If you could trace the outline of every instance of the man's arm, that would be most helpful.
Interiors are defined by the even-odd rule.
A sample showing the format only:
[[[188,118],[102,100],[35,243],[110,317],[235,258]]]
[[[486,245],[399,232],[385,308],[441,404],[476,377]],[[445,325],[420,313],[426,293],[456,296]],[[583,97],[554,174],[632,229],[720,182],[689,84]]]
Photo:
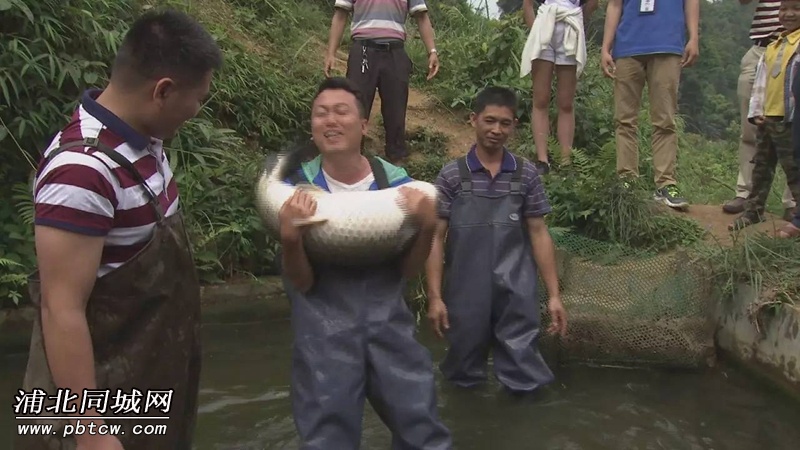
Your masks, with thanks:
[[[536,264],[548,291],[551,300],[559,298],[558,284],[554,245],[545,222],[544,217],[552,211],[545,192],[543,184],[535,168],[529,162],[525,161],[525,174],[526,180],[523,213],[525,218]]]
[[[97,159],[85,153],[65,152],[53,159],[43,171],[37,183],[34,196],[35,212],[34,228],[36,256],[41,288],[41,325],[47,359],[55,385],[59,388],[67,388],[81,400],[84,389],[97,389],[93,346],[85,312],[88,300],[96,282],[98,269],[101,263],[106,236],[113,226],[117,199],[111,172]],[[79,443],[104,439],[100,436],[85,434],[76,436]],[[85,415],[99,415],[95,410],[86,410]],[[103,420],[96,420],[95,425],[103,424]]]
[[[444,257],[444,245],[448,228],[452,202],[456,193],[448,178],[448,173],[453,170],[457,170],[452,163],[442,167],[434,183],[437,189],[437,215],[438,219],[433,238],[430,254],[425,264],[426,280],[426,293],[429,304],[442,301],[441,288],[442,284]]]
[[[611,53],[611,49],[615,38],[615,34],[622,14],[622,0],[608,0],[608,4],[606,10],[606,16],[604,26],[604,32],[602,44],[602,52]]]
[[[72,394],[78,394],[80,399],[84,389],[96,389],[96,380],[93,347],[85,312],[87,302],[96,280],[104,243],[104,237],[87,236],[45,226],[35,226],[35,247],[37,255],[37,262],[41,283],[41,323],[47,359],[56,387],[69,389]],[[93,411],[87,411],[86,415],[100,415]],[[82,437],[86,435],[78,435],[79,443]]]
[[[430,17],[427,11],[421,11],[414,13],[412,13],[416,20],[421,38],[425,46],[428,53],[435,48],[435,34]]]
[[[421,38],[426,48],[428,56],[428,74],[426,78],[428,80],[432,79],[439,71],[439,63],[438,54],[435,50],[435,35],[426,4],[424,0],[408,0],[409,14],[416,19]]]
[[[560,298],[558,281],[557,264],[555,256],[555,247],[546,224],[543,217],[527,217],[528,230],[535,260],[540,273],[547,289],[550,298]]]
[[[304,218],[312,216],[316,211],[316,203],[313,198],[301,190],[297,190],[282,206],[279,213],[281,252],[281,270],[284,276],[288,278],[295,289],[304,294],[312,288],[314,283],[314,272],[305,250],[303,238],[303,228],[292,224],[293,218]],[[285,180],[287,184],[292,184],[289,180]]]
[[[437,223],[429,256],[425,264],[427,297],[429,302],[434,301],[442,301],[442,295],[441,290],[443,273],[444,255],[444,244],[446,237],[448,226],[448,220],[444,218],[440,218]]]
[[[524,20],[528,29],[532,28],[533,22],[534,24],[536,14],[534,4],[534,0],[523,0],[522,8]]]
[[[282,270],[286,276],[297,290],[305,294],[313,287],[314,281],[314,274],[313,269],[308,259],[303,243],[302,235],[299,237],[287,237],[281,239],[282,249]]]
[[[437,227],[435,225],[425,225],[421,228],[415,241],[412,247],[403,260],[403,273],[405,278],[409,279],[420,273],[423,269],[431,251],[433,238]]]
[[[533,254],[538,271],[542,278],[548,293],[548,310],[551,316],[551,323],[547,330],[551,333],[557,333],[563,336],[566,332],[566,314],[560,297],[555,247],[546,224],[544,218],[552,209],[547,199],[544,187],[535,168],[527,160],[525,170],[529,179],[526,185],[525,199],[523,211],[525,217]]]
[[[699,28],[700,6],[699,4],[700,0],[685,0],[685,17],[688,36],[688,40],[692,42],[697,42],[699,38]]]
[[[330,70],[333,66],[336,56],[336,52],[341,42],[348,17],[353,6],[352,0],[336,0],[335,5],[334,12],[329,33],[327,50],[325,58],[325,62],[324,71],[326,76],[330,76]]]

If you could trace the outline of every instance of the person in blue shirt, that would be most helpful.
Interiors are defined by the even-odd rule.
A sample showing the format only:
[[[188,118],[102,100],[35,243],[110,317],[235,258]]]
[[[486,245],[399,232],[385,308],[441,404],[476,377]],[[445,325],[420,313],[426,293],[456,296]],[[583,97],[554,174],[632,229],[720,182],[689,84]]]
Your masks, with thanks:
[[[280,210],[281,267],[285,291],[290,301],[293,336],[291,391],[294,418],[302,450],[355,449],[360,447],[364,400],[368,399],[378,415],[392,432],[392,449],[446,450],[452,447],[450,432],[438,417],[432,359],[430,353],[414,338],[415,319],[404,299],[407,280],[422,270],[431,248],[437,222],[435,201],[416,190],[401,186],[412,180],[405,170],[377,157],[366,157],[361,152],[361,143],[367,129],[367,115],[356,86],[348,79],[337,77],[323,81],[313,101],[311,123],[313,142],[319,153],[315,158],[301,163],[299,170],[290,170],[289,184],[311,183],[329,192],[374,190],[399,186],[408,212],[421,228],[415,243],[403,257],[381,265],[353,266],[344,261],[335,265],[312,263],[304,252],[303,239],[305,227],[295,227],[292,220],[311,217],[317,208],[312,197],[299,188]]]
[[[686,208],[689,202],[679,192],[675,174],[677,162],[678,143],[675,120],[681,70],[694,64],[699,56],[699,0],[608,0],[601,56],[601,65],[605,75],[614,79],[614,104],[616,126],[617,172],[622,176],[639,176],[638,119],[644,85],[648,86],[650,105],[650,118],[653,126],[652,149],[655,184],[654,199],[674,208]]]

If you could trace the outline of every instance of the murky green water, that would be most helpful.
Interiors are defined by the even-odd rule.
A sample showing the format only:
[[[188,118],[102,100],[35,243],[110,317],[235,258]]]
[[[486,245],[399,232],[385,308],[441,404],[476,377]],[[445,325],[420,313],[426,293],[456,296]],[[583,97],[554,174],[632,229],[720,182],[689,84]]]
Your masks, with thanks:
[[[579,449],[736,449],[800,449],[800,407],[778,394],[764,390],[739,374],[728,369],[700,374],[670,373],[619,369],[557,368],[558,381],[538,400],[519,400],[506,396],[495,383],[477,391],[463,391],[439,385],[440,412],[454,434],[455,448],[464,450]],[[289,400],[290,332],[288,320],[270,318],[263,305],[205,318],[205,356],[196,449],[296,449],[297,445]],[[25,355],[5,355],[0,362],[0,394],[7,400],[0,415],[0,448],[6,448],[14,430],[10,407],[24,368]],[[363,438],[363,449],[389,449],[389,432],[367,405]],[[444,345],[423,329],[422,337],[437,358],[441,357]]]

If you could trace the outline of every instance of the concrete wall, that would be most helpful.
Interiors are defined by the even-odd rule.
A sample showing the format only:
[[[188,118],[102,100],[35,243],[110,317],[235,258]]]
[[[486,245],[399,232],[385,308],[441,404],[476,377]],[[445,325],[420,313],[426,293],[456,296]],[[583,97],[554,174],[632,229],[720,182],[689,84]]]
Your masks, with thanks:
[[[731,299],[718,301],[716,343],[721,356],[738,363],[747,368],[757,377],[764,378],[771,384],[778,386],[800,399],[800,312],[784,306],[777,313],[761,312],[758,330],[752,321],[749,309],[757,300],[756,291],[744,283],[737,287],[736,295]],[[207,287],[203,289],[204,311],[212,310],[216,314],[225,314],[226,309],[236,310],[242,303],[250,303],[254,300],[263,301],[265,306],[263,313],[273,317],[283,317],[288,315],[288,302],[274,300],[282,295],[282,288],[278,279],[271,277],[252,283]],[[9,316],[8,311],[0,311],[0,352],[26,352],[30,334],[30,322],[35,312],[28,307]]]
[[[766,379],[773,384],[800,398],[800,311],[789,307],[781,307],[775,311],[765,309],[756,316],[751,311],[758,300],[757,292],[747,284],[739,284],[732,299],[719,301],[716,339],[720,352],[729,359],[742,364],[755,374]]]

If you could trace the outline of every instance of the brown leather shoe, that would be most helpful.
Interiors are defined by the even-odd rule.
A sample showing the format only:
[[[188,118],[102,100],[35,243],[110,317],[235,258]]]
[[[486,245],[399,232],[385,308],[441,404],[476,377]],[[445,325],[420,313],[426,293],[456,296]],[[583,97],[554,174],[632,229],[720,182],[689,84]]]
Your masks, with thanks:
[[[745,207],[746,199],[742,197],[735,197],[735,198],[725,203],[722,208],[725,213],[730,214],[738,214],[743,212]]]

